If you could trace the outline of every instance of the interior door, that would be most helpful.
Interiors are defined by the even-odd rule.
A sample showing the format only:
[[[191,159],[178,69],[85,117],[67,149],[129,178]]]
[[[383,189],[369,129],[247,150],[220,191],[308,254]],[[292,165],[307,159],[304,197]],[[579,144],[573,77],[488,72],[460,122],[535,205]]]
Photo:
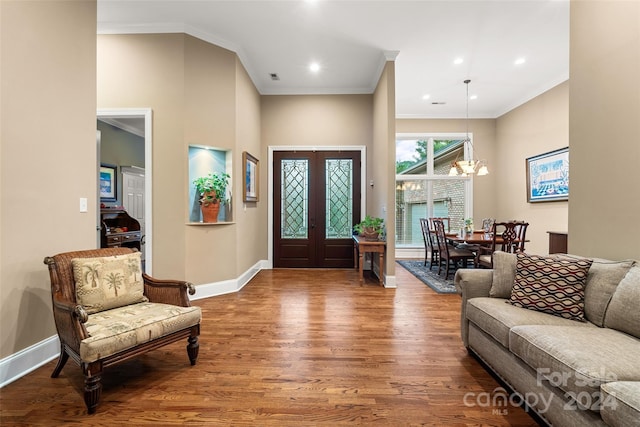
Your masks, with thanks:
[[[353,225],[360,220],[360,151],[339,151],[293,152],[274,152],[274,225],[274,267],[287,268],[352,268],[354,264],[352,234]]]
[[[145,228],[145,180],[144,169],[140,168],[122,168],[122,202],[124,207],[128,214],[140,223],[142,240],[144,244]],[[145,246],[143,243],[141,246],[142,259],[145,260]]]

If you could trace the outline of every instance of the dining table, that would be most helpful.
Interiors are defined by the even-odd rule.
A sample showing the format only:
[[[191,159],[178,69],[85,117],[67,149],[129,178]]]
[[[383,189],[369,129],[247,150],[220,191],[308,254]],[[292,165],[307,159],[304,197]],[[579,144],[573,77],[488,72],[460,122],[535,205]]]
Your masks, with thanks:
[[[448,241],[456,245],[465,243],[471,245],[477,245],[488,246],[493,243],[493,237],[492,233],[488,233],[482,230],[474,230],[473,232],[457,233],[444,233]],[[503,242],[502,236],[498,236],[496,239],[496,244],[501,245]],[[517,238],[514,242],[521,242]]]

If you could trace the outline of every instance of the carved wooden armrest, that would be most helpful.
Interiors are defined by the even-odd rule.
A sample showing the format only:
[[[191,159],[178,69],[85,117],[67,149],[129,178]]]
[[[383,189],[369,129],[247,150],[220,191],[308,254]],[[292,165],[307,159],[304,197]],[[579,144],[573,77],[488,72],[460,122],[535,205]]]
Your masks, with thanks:
[[[190,306],[190,302],[186,292],[190,295],[195,294],[195,287],[191,282],[176,280],[164,280],[156,279],[148,275],[143,273],[144,285],[144,294],[152,302],[171,304],[186,307]]]

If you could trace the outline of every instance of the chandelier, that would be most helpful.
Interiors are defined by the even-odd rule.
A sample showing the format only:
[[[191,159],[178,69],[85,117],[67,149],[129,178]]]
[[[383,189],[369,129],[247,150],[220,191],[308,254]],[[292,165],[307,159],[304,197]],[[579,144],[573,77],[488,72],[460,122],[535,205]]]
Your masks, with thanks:
[[[486,161],[484,160],[476,160],[471,157],[473,150],[473,146],[470,138],[469,137],[469,86],[470,80],[468,79],[463,81],[466,85],[466,136],[463,142],[463,160],[457,160],[453,162],[448,176],[467,176],[475,173],[479,176],[487,175],[489,173]],[[471,158],[467,160],[467,156]]]

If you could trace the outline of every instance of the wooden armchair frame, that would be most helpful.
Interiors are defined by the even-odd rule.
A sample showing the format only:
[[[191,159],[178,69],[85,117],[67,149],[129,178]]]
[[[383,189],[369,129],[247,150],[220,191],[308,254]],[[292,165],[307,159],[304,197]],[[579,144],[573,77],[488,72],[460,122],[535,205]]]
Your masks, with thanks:
[[[84,376],[84,399],[89,413],[95,412],[101,393],[101,379],[104,368],[127,360],[147,352],[186,338],[188,342],[187,351],[191,366],[196,364],[199,348],[198,337],[200,333],[200,324],[195,325],[109,356],[90,362],[83,361],[80,355],[80,342],[90,336],[85,326],[89,316],[83,307],[76,302],[75,285],[71,260],[75,258],[88,258],[128,254],[136,250],[128,248],[106,248],[62,253],[43,260],[48,267],[51,283],[53,314],[61,346],[59,358],[51,377],[57,378],[70,356],[81,368]],[[193,284],[183,281],[157,280],[143,273],[144,294],[150,302],[170,304],[189,308],[190,302],[186,292],[192,295],[196,292]]]

